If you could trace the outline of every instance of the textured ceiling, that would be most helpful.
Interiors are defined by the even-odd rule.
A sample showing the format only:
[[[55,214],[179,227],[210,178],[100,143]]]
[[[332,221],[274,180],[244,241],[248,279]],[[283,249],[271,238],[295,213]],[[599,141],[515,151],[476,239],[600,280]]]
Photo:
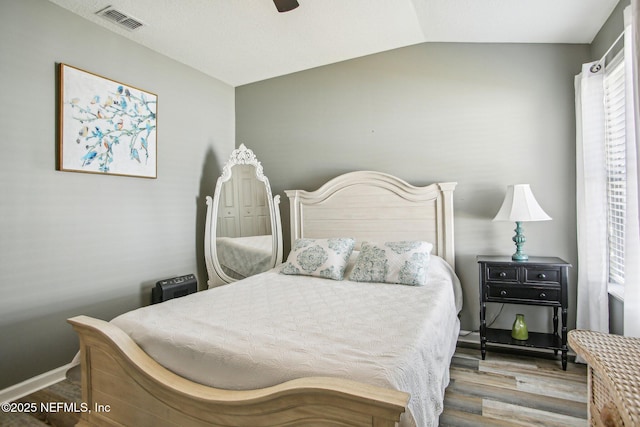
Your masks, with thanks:
[[[300,7],[285,13],[278,13],[272,0],[49,0],[54,3],[114,32],[227,83],[236,86],[336,62],[423,42],[544,43],[591,43],[619,0],[299,0]],[[109,5],[143,22],[144,26],[135,31],[129,31],[96,15],[98,11]]]

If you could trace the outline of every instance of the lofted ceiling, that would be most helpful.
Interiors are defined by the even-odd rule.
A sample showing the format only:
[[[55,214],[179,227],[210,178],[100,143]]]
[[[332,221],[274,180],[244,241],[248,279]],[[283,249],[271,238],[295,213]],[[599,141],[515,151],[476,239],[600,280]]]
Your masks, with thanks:
[[[237,86],[345,60],[424,42],[519,43],[591,43],[619,0],[298,0],[301,6],[288,12],[279,14],[272,0],[48,0],[107,29],[233,86]],[[95,14],[109,5],[144,24],[138,29],[130,31]]]

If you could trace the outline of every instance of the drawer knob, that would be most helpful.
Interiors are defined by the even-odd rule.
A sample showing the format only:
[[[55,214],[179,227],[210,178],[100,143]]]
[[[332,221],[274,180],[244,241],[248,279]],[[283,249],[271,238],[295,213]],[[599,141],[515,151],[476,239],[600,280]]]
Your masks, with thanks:
[[[500,295],[504,297],[505,296],[507,295],[507,291],[505,290],[501,290]]]
[[[539,297],[542,298],[546,298],[546,293],[542,292],[543,293],[540,293]]]
[[[500,272],[499,275],[499,277],[503,278],[507,276],[506,272],[502,271],[504,272]]]
[[[543,273],[539,273],[537,277],[540,279],[545,279],[546,277],[547,276]]]

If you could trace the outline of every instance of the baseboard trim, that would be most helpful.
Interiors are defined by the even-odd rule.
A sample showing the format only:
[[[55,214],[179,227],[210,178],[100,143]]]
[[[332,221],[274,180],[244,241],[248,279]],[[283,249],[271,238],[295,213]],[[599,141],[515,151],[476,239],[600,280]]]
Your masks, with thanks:
[[[480,342],[479,332],[475,331],[460,330],[458,340],[459,343],[472,343],[479,344]]]
[[[54,369],[4,389],[0,391],[0,403],[4,403],[14,401],[32,393],[36,391],[50,386],[65,379],[67,371],[71,368],[78,365],[79,361],[74,361],[66,365]]]

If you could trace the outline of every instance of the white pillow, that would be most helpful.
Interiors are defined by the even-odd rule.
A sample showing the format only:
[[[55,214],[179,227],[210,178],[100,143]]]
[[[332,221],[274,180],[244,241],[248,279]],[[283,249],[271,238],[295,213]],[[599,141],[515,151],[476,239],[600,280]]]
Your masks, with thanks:
[[[355,240],[351,238],[331,238],[327,239],[297,239],[281,271],[282,274],[315,276],[337,280],[342,280],[347,263],[355,245]]]
[[[368,242],[362,243],[358,257],[348,280],[363,282],[395,283],[420,286],[426,284],[431,251],[433,247],[432,243],[421,241],[401,241],[397,242],[374,243]]]

